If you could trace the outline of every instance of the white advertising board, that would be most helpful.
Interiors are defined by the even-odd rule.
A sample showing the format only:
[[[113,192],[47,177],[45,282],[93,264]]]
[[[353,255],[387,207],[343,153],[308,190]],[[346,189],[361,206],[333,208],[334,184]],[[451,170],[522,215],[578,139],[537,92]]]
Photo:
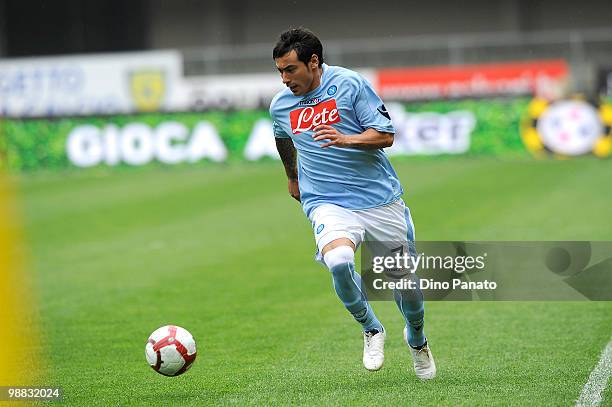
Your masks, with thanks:
[[[178,110],[184,106],[182,86],[182,57],[178,51],[153,51],[148,52],[81,55],[54,57],[0,60],[0,116],[9,117],[42,117],[127,113],[146,111]]]

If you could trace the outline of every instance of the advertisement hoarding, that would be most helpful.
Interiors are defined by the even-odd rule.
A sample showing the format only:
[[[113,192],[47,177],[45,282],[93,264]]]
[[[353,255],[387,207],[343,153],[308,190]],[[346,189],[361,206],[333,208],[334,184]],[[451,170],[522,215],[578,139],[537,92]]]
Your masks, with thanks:
[[[119,114],[142,112],[196,111],[250,109],[267,109],[272,99],[284,86],[271,60],[270,72],[264,73],[200,76],[184,77],[182,55],[177,51],[153,51],[149,52],[69,56],[61,57],[13,59],[0,62],[0,117],[56,117]],[[356,69],[374,88],[385,101],[409,102],[499,97],[534,96],[555,99],[564,94],[570,71],[564,60],[545,60],[543,61],[509,62],[490,64],[422,67],[418,68]]]
[[[508,96],[533,95],[550,99],[556,99],[564,94],[569,74],[569,66],[564,60],[544,60],[540,61],[517,62],[468,65],[382,69],[377,72],[375,86],[380,96],[385,100],[409,101],[451,99],[492,97],[493,96]]]
[[[181,110],[185,108],[182,84],[182,57],[178,51],[153,51],[147,52],[112,54],[100,54],[37,58],[25,58],[0,61],[0,117],[44,117],[127,113],[149,111]]]
[[[266,158],[278,158],[268,110],[240,110],[236,111],[215,111],[183,113],[160,113],[91,117],[31,119],[7,119],[0,121],[0,168],[16,171],[43,168],[84,168],[100,166],[140,166],[156,163],[164,165],[195,164],[207,162],[252,161]],[[438,155],[444,154],[493,155],[528,155],[520,137],[520,119],[529,102],[527,98],[479,100],[446,101],[411,104],[390,103],[387,107],[396,127],[395,144],[385,151],[391,156]]]

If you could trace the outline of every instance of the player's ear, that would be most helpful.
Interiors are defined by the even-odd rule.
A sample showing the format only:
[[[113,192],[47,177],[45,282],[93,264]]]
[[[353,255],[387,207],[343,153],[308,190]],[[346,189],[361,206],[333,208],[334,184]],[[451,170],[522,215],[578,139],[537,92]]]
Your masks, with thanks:
[[[314,69],[318,67],[319,65],[318,55],[314,54],[311,57],[310,61],[310,65],[311,69]]]

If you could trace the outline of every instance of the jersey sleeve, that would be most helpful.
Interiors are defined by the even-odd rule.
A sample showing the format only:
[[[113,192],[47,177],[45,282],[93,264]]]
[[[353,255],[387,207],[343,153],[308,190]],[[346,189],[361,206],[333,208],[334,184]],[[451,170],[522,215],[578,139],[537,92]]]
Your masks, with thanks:
[[[353,104],[357,118],[361,126],[365,129],[372,128],[380,132],[395,133],[395,129],[390,116],[383,102],[365,78],[360,77],[359,83],[355,93]]]
[[[273,133],[275,138],[290,138],[290,137],[282,128],[277,121],[275,117],[273,103],[270,105],[269,113],[272,119],[272,125]]]
[[[290,137],[281,127],[275,120],[273,120],[272,125],[274,136],[276,138],[290,138]]]

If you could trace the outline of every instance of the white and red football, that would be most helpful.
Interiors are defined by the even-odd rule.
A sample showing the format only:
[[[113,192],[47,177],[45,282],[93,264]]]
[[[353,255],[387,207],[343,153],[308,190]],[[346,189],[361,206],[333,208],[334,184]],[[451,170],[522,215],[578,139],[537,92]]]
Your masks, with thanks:
[[[149,337],[145,349],[145,354],[147,361],[152,368],[159,373],[166,376],[179,376],[190,368],[196,357],[196,344],[192,335],[185,329],[178,326],[168,325],[155,330]]]

